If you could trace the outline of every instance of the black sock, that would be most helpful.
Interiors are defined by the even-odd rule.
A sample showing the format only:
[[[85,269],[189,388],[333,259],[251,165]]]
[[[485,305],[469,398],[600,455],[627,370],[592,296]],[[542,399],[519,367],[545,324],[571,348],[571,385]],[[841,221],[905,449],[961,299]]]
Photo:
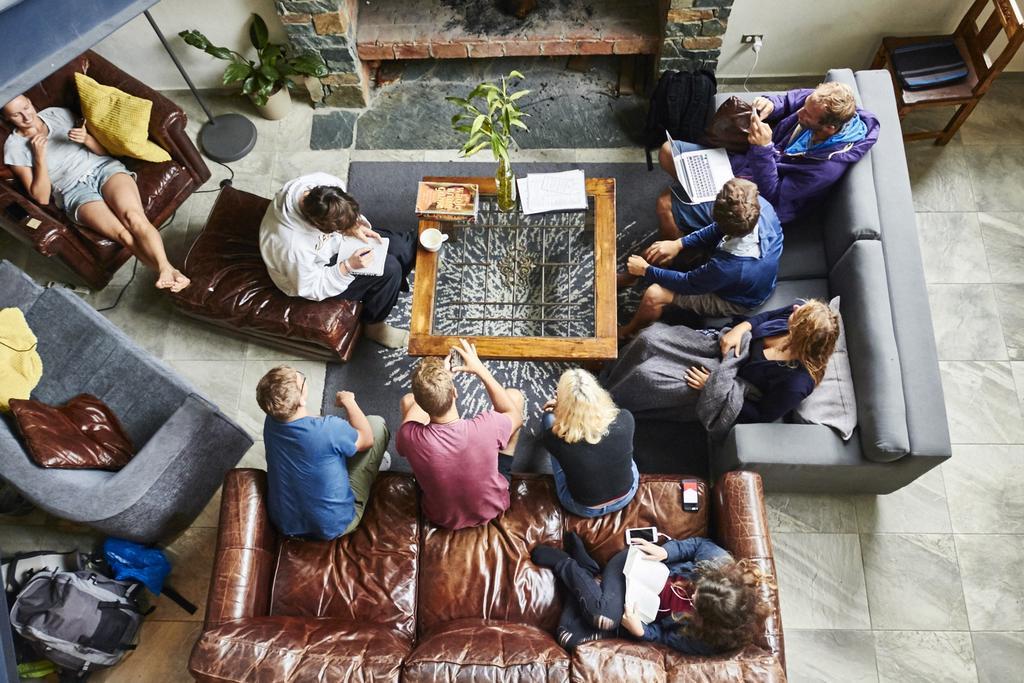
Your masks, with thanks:
[[[531,559],[536,565],[550,568],[554,568],[561,562],[566,559],[570,559],[568,554],[561,550],[553,546],[543,545],[537,545],[531,552]]]
[[[601,570],[597,563],[589,554],[582,539],[575,532],[567,532],[563,539],[566,552],[584,569],[594,575],[600,574]]]

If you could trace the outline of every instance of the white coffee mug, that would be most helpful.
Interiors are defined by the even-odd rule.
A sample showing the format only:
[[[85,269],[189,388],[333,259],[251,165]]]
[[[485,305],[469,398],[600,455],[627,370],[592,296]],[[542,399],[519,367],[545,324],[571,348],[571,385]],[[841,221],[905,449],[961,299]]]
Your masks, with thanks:
[[[421,245],[427,250],[431,252],[435,252],[439,251],[443,243],[448,239],[448,235],[435,228],[428,228],[421,233],[419,239]]]

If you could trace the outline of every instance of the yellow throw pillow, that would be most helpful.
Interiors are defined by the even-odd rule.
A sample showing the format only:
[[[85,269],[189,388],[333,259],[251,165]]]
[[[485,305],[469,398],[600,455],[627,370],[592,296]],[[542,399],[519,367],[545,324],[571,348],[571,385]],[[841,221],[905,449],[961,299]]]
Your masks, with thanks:
[[[80,98],[82,113],[86,119],[89,132],[114,156],[125,156],[153,162],[165,162],[171,159],[168,152],[148,139],[148,129],[152,105],[151,101],[133,96],[113,87],[103,85],[81,73],[74,73]]]
[[[36,348],[36,337],[29,327],[21,310],[17,308],[2,308],[0,312],[0,411],[9,411],[9,402],[12,398],[27,399],[40,380],[42,372],[42,363]]]

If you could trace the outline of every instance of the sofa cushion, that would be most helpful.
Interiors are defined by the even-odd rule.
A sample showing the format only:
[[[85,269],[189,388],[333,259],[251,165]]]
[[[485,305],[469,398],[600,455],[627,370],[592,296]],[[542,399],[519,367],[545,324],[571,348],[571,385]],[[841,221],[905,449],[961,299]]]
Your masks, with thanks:
[[[699,508],[697,512],[682,512],[681,476],[657,475],[641,475],[641,482],[636,495],[629,505],[619,511],[592,519],[586,519],[572,515],[565,515],[566,529],[576,533],[583,539],[592,557],[603,565],[614,555],[625,547],[625,532],[628,528],[656,526],[659,531],[675,539],[681,539],[696,536],[707,536],[709,505],[708,491],[705,482],[699,482]]]
[[[235,620],[204,631],[193,648],[188,668],[198,681],[252,683],[288,681],[347,681],[360,682],[379,681],[398,682],[403,660],[412,647],[405,638],[382,626],[344,620],[277,616]]]
[[[83,117],[88,120],[89,131],[112,156],[126,156],[152,162],[165,162],[171,159],[168,152],[148,139],[150,118],[153,103],[146,99],[133,96],[114,87],[102,84],[82,73],[74,73],[74,80],[79,92]]]
[[[43,362],[44,376],[32,397],[51,405],[60,404],[81,393],[89,393],[101,399],[119,418],[132,442],[141,449],[195,389],[141,348],[117,327],[100,315],[79,297],[61,286],[45,289],[25,316],[38,338],[38,350]]]
[[[878,240],[881,236],[878,202],[875,190],[873,169],[871,158],[873,150],[869,150],[861,160],[849,167],[844,175],[836,183],[831,190],[821,212],[822,236],[828,267],[834,266],[854,241],[861,240]]]
[[[436,527],[425,520],[421,539],[420,584],[425,587],[419,594],[417,625],[419,634],[429,634],[441,624],[461,618],[481,618],[528,624],[553,632],[560,615],[561,604],[555,578],[550,570],[533,565],[528,554],[536,544],[562,544],[563,513],[555,495],[553,480],[549,475],[517,475],[513,478],[510,509],[486,525],[453,531]]]
[[[683,655],[664,646],[616,639],[584,643],[574,651],[572,662],[574,683],[603,683],[607,681],[656,681],[668,683],[695,683],[728,681],[732,683],[785,683],[786,675],[777,657],[753,645],[741,651],[710,657],[698,657]]]
[[[783,250],[779,263],[777,280],[790,280],[828,277],[828,264],[822,237],[823,229],[823,218],[820,210],[814,210],[808,216],[800,218],[784,226],[783,243]]]
[[[331,541],[319,541],[284,539],[280,544],[270,614],[277,615],[336,618],[385,626],[411,641],[414,636],[416,609],[416,578],[419,530],[417,489],[411,476],[395,473],[382,473],[377,479],[360,525],[352,533]]]
[[[860,240],[853,244],[832,270],[830,277],[832,293],[841,296],[849,357],[856,393],[858,424],[864,456],[871,460],[887,462],[899,459],[909,452],[909,441],[900,362],[893,331],[893,322],[889,303],[887,281],[881,245],[878,241]]]
[[[407,657],[403,670],[402,681],[463,681],[467,683],[482,681],[512,681],[546,683],[569,682],[570,665],[569,655],[548,633],[536,627],[525,624],[467,618],[444,624],[422,640],[413,652]]]
[[[190,249],[182,271],[193,281],[189,287],[173,296],[175,304],[186,312],[238,330],[313,343],[345,357],[359,330],[360,303],[335,297],[319,302],[286,295],[278,289],[269,276],[259,251],[259,227],[270,200],[228,187],[221,191],[202,232]]]
[[[88,394],[80,394],[59,407],[49,406],[38,401],[11,399],[11,409],[31,457],[40,467],[71,469],[102,469],[115,471],[124,467],[136,452],[116,416],[102,401]]]

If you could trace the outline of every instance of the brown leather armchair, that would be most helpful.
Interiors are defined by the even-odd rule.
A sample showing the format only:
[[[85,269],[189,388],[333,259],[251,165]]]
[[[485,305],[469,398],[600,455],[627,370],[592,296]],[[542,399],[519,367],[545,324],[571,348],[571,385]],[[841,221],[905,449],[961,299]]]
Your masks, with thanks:
[[[561,609],[561,596],[552,573],[531,563],[528,551],[538,543],[559,543],[565,530],[579,532],[600,563],[622,548],[625,528],[654,525],[675,539],[706,534],[738,557],[752,557],[767,571],[775,573],[759,475],[747,472],[726,473],[709,496],[702,482],[699,513],[683,513],[678,477],[644,474],[635,500],[623,510],[591,521],[567,514],[558,504],[552,479],[543,475],[515,475],[510,510],[485,526],[455,531],[437,528],[422,519],[414,479],[390,472],[379,476],[361,525],[353,534],[331,542],[298,541],[280,537],[270,524],[266,509],[266,474],[260,470],[229,471],[223,488],[220,528],[203,632],[193,649],[189,669],[198,681],[308,680],[413,681],[459,680],[580,681],[668,680],[785,682],[784,647],[776,594],[769,595],[773,609],[755,644],[741,651],[713,657],[689,657],[659,645],[618,639],[586,643],[570,655],[552,637]]]
[[[146,215],[159,228],[187,198],[210,177],[210,172],[185,130],[187,121],[185,113],[168,99],[130,76],[94,52],[87,51],[26,92],[38,110],[56,105],[80,112],[74,73],[85,70],[84,64],[88,61],[88,75],[103,84],[116,87],[130,94],[153,101],[148,134],[151,139],[169,152],[172,161],[155,163],[123,158],[124,163],[135,172]],[[8,167],[0,163],[0,226],[44,256],[56,258],[92,289],[101,289],[107,285],[115,272],[132,254],[123,246],[71,221],[51,203],[43,207],[29,197]],[[19,205],[28,216],[42,222],[38,228],[32,229],[9,208],[13,205]],[[10,125],[0,120],[0,149],[11,132]]]
[[[265,343],[306,356],[332,361],[347,362],[353,353],[362,328],[359,318],[362,308],[362,303],[335,297],[320,302],[284,295],[270,278],[259,249],[259,227],[270,203],[268,199],[227,186],[221,190],[202,231],[189,250],[181,270],[192,280],[191,286],[171,296],[174,303],[183,313],[241,336],[255,338]]]

